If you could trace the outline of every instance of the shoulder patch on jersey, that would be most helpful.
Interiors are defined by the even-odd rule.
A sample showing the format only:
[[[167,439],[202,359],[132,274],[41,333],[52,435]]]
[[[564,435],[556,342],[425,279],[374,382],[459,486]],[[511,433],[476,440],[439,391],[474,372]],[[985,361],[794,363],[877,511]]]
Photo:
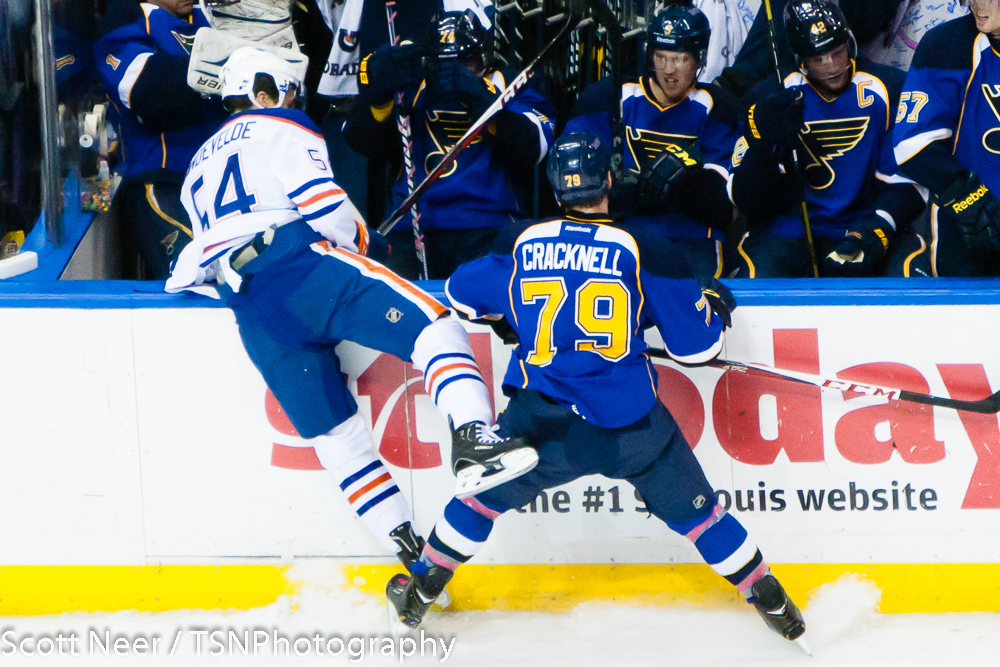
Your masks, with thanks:
[[[978,69],[981,62],[983,52],[990,50],[992,46],[987,35],[983,33],[980,33],[973,44],[973,55],[972,53],[973,62],[972,69],[974,71]]]
[[[890,103],[888,91],[884,83],[877,77],[866,72],[857,71],[852,80],[855,86],[859,88],[863,86],[879,96],[885,103],[888,108]],[[859,90],[859,106],[864,107],[869,105],[862,102],[862,94]]]
[[[688,99],[705,107],[708,113],[711,113],[714,106],[714,100],[711,94],[706,90],[695,87],[687,95]]]
[[[491,74],[486,77],[487,80],[501,91],[505,89],[506,85],[505,78],[501,70],[496,70]]]
[[[801,86],[808,85],[808,81],[805,75],[801,72],[793,72],[784,79],[784,87],[787,89]]]
[[[549,238],[558,236],[562,228],[563,221],[560,219],[539,223],[531,226],[527,229],[517,238],[516,245],[542,238]]]
[[[627,83],[622,85],[622,102],[634,97],[645,97],[645,92],[641,83],[635,82],[637,83]]]
[[[609,243],[614,243],[623,247],[634,257],[637,263],[639,260],[639,253],[637,243],[631,234],[621,229],[605,225],[597,225],[597,229],[594,240]]]

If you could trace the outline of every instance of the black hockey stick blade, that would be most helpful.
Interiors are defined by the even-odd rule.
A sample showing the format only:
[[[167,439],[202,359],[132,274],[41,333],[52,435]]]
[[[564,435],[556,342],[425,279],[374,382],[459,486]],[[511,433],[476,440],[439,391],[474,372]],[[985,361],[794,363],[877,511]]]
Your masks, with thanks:
[[[752,375],[761,375],[824,388],[873,396],[883,396],[889,399],[940,407],[981,414],[1000,414],[1000,391],[980,400],[964,400],[941,397],[867,383],[861,383],[848,380],[831,380],[819,376],[801,372],[775,368],[763,365],[722,359],[715,359],[702,365]],[[656,348],[648,348],[646,352],[650,357],[662,359],[672,359],[666,351]]]
[[[378,233],[384,235],[391,231],[436,180],[451,166],[458,154],[472,143],[486,125],[490,118],[506,106],[517,92],[525,86],[536,68],[551,48],[573,29],[578,28],[591,19],[574,20],[578,17],[573,10],[575,5],[571,1],[569,15],[565,14],[556,15],[548,20],[548,24],[564,21],[556,35],[544,45],[536,56],[511,82],[483,114],[469,128],[466,132],[444,156],[435,168],[429,172],[396,209],[377,228]]]

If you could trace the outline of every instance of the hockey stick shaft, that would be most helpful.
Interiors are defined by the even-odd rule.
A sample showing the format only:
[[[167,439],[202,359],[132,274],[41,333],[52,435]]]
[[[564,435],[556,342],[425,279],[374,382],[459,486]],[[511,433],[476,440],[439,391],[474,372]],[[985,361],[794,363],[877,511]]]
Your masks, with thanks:
[[[405,107],[405,93],[401,91],[396,95],[397,119],[397,128],[402,144],[403,166],[407,187],[408,195],[412,195],[414,188],[415,165],[413,159],[412,131],[410,115]],[[414,202],[411,215],[414,238],[414,245],[421,267],[421,279],[427,280],[429,276],[426,248],[422,231],[420,227],[420,216],[418,208]],[[395,0],[387,0],[385,4],[389,39],[391,46],[398,46],[401,41],[395,30],[395,19],[396,15]]]
[[[480,133],[492,116],[507,106],[516,93],[527,84],[528,80],[549,50],[574,27],[572,19],[568,14],[560,14],[549,19],[548,23],[552,24],[560,20],[565,21],[562,27],[554,38],[544,45],[536,57],[519,74],[444,156],[437,166],[428,173],[421,183],[411,190],[407,197],[377,229],[380,234],[385,235],[394,228],[432,184],[449,168],[459,153],[471,144]],[[576,24],[576,28],[582,27],[590,18]]]
[[[797,149],[794,144],[791,150],[792,158],[793,178],[800,197],[801,213],[807,245],[810,257],[813,277],[819,278],[818,265],[805,196],[805,186],[799,161]],[[782,77],[774,19],[770,0],[764,0],[768,28],[769,38],[779,90],[784,90],[784,81]]]
[[[859,383],[848,380],[833,380],[807,373],[770,367],[762,364],[748,363],[723,359],[715,359],[703,365],[728,371],[781,379],[796,383],[813,385],[822,388],[874,396],[883,396],[891,400],[915,403],[983,414],[997,414],[1000,410],[1000,391],[984,399],[973,401],[946,398],[900,389],[865,383]],[[651,357],[662,359],[672,359],[666,351],[656,348],[648,348],[646,352]]]

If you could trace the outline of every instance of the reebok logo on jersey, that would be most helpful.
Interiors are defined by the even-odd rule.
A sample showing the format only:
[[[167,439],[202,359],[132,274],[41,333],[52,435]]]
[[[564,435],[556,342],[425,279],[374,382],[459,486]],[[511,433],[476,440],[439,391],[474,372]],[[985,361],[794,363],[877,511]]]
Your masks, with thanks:
[[[965,210],[979,201],[990,190],[984,185],[980,185],[980,187],[963,200],[951,204],[951,208],[955,213],[959,213]]]
[[[391,307],[386,313],[385,317],[389,321],[394,324],[400,321],[403,317],[403,313],[394,307]]]

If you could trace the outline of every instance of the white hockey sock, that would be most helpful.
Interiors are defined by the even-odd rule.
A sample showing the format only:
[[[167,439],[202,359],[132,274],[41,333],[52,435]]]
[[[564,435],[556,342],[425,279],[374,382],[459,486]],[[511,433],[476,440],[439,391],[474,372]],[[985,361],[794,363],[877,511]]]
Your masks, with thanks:
[[[415,368],[424,373],[425,390],[445,416],[450,418],[456,428],[472,421],[480,421],[492,426],[494,422],[494,414],[487,389],[472,351],[466,331],[457,320],[441,318],[425,328],[416,341],[412,355],[412,361]]]
[[[398,552],[398,547],[389,536],[390,532],[404,522],[413,520],[410,508],[388,470],[374,453],[367,425],[360,414],[356,414],[326,434],[315,438],[311,442],[321,463],[333,476],[340,488],[344,491],[351,506],[359,518],[385,549],[390,552]]]

